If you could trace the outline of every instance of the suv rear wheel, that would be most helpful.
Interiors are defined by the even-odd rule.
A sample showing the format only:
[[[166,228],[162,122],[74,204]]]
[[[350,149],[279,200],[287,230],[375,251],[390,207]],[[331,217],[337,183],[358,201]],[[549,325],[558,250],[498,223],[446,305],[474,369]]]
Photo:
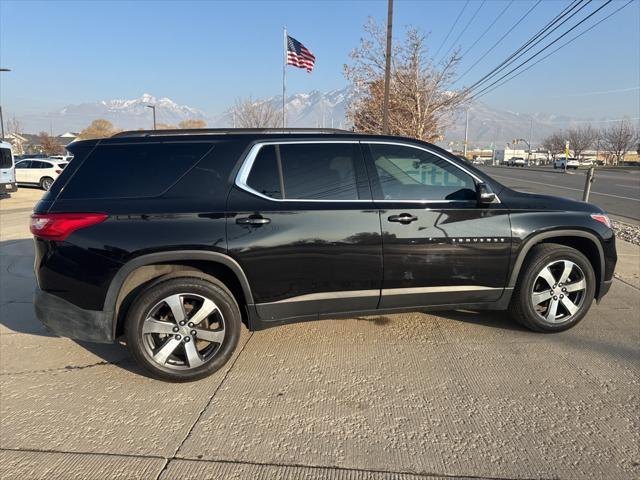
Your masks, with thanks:
[[[193,277],[181,277],[153,283],[134,301],[127,315],[125,327],[127,343],[132,355],[141,366],[156,378],[177,382],[191,381],[205,377],[220,369],[230,358],[239,341],[241,318],[239,308],[233,296],[223,284],[213,279],[209,281]]]
[[[558,244],[542,244],[533,248],[523,269],[513,295],[509,311],[516,320],[531,330],[542,332],[555,332],[565,330],[575,325],[586,315],[594,298],[595,290],[595,276],[593,268],[587,258],[577,250]]]

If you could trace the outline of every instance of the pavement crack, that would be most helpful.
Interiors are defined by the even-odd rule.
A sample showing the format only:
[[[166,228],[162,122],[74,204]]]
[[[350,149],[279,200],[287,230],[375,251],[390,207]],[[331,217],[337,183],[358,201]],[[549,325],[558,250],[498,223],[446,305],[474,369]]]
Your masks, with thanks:
[[[217,393],[225,382],[235,365],[254,335],[254,332],[250,332],[250,336],[241,348],[237,355],[225,373],[222,379],[212,394],[209,400],[201,410],[185,436],[176,449],[172,457],[170,458],[168,463],[175,459],[178,453],[192,433],[195,427],[202,417],[204,413],[209,407],[213,401]]]
[[[635,289],[636,290],[640,290],[638,287],[630,283],[618,276],[619,275],[614,274],[614,278],[631,287]]]

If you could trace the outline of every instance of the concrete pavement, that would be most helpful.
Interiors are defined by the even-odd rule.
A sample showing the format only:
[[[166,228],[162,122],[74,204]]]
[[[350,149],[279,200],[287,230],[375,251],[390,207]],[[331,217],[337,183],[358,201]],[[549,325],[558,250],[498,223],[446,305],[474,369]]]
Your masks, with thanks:
[[[426,478],[637,478],[640,474],[640,436],[637,421],[640,411],[640,298],[637,281],[640,265],[639,247],[622,243],[620,268],[610,294],[573,330],[553,335],[536,334],[518,327],[504,313],[448,312],[367,317],[296,324],[253,333],[244,330],[236,354],[223,371],[196,383],[173,385],[149,379],[134,365],[123,345],[92,345],[50,336],[34,317],[30,298],[34,283],[32,241],[28,238],[26,205],[40,193],[21,190],[14,200],[0,200],[0,478],[128,479],[279,478],[409,479]]]

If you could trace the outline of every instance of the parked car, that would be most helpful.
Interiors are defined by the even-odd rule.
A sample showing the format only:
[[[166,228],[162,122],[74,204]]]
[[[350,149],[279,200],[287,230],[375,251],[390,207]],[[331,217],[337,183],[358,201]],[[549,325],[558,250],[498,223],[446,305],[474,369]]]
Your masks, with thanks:
[[[595,300],[599,301],[609,290],[616,261],[615,238],[607,215],[595,205],[558,197],[521,193],[507,188],[483,172],[442,149],[419,140],[328,130],[205,130],[177,135],[160,131],[122,132],[109,139],[78,141],[69,146],[75,157],[36,206],[30,225],[35,238],[37,290],[34,303],[37,317],[55,334],[92,342],[113,342],[123,334],[134,358],[153,376],[170,381],[188,381],[204,377],[221,368],[230,359],[238,343],[242,322],[252,331],[305,320],[443,309],[508,310],[515,320],[537,332],[559,332],[578,324]]]
[[[525,159],[521,157],[511,157],[509,161],[509,166],[524,167],[525,165]]]
[[[581,159],[579,163],[580,166],[588,167],[595,166],[596,164],[595,160],[591,159]]]
[[[567,160],[563,157],[559,157],[554,160],[553,165],[553,169],[565,169],[565,161],[566,163],[566,169],[578,169],[581,163],[575,158],[569,157]]]
[[[479,158],[474,158],[472,162],[473,165],[485,165],[485,161]]]
[[[6,195],[17,190],[15,175],[15,170],[14,161],[11,144],[0,141],[0,196]]]
[[[15,167],[16,177],[17,184],[28,185],[36,185],[45,190],[49,190],[54,182],[62,172],[69,162],[54,160],[49,158],[45,159],[40,158],[38,159],[22,160],[17,163]]]

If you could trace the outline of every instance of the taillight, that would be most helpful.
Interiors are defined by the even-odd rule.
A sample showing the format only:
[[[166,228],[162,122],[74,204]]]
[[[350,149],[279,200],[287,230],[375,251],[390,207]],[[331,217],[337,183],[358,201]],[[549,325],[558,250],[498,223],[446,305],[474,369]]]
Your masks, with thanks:
[[[30,226],[30,230],[33,235],[48,240],[63,240],[67,238],[69,234],[79,229],[88,227],[105,221],[108,217],[105,213],[53,213],[51,214],[32,214]]]
[[[59,175],[60,174],[62,173],[62,170],[58,170],[60,169],[56,170],[55,169],[55,173]]]
[[[591,218],[606,225],[608,228],[612,228],[611,222],[608,216],[603,214],[590,214]]]

